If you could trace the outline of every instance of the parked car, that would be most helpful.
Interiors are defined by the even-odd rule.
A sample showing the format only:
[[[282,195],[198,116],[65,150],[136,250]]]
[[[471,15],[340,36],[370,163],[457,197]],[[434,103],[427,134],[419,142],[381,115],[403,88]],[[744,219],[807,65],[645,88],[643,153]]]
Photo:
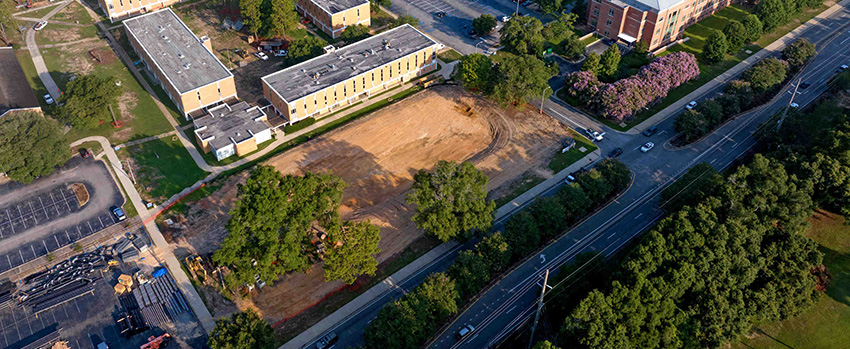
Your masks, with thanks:
[[[437,12],[433,15],[437,18],[443,18],[447,16],[447,13],[443,11],[438,11],[440,12]]]
[[[118,207],[113,207],[111,211],[112,211],[112,213],[118,221],[121,221],[126,220],[127,217],[126,216],[122,208]]]
[[[568,185],[574,183],[576,179],[575,178],[572,174],[570,174],[565,178],[564,183]]]
[[[691,101],[686,105],[685,109],[689,110],[693,109],[697,106],[697,102],[695,101]]]
[[[643,135],[647,136],[648,137],[652,136],[653,134],[657,132],[657,128],[656,126],[652,126],[643,131]]]
[[[88,149],[84,148],[81,148],[78,150],[80,155],[82,158],[86,158],[90,157],[91,153]]]
[[[805,89],[812,85],[811,84],[807,82],[804,82],[799,85],[800,90],[801,89]]]
[[[265,61],[269,59],[268,55],[267,55],[263,52],[258,52],[254,54],[257,57]]]
[[[277,51],[272,51],[275,57],[286,57],[288,54],[289,53],[285,50],[282,49]]]
[[[596,141],[602,141],[605,134],[604,132],[601,133],[588,128],[584,130],[586,131],[586,133],[590,138],[591,140]]]
[[[319,349],[329,349],[333,348],[338,341],[338,336],[334,333],[332,332],[328,334],[319,339],[316,344],[316,348]]]
[[[504,15],[499,19],[503,22],[506,22],[510,20],[512,16]]]
[[[462,327],[455,335],[458,340],[460,340],[464,338],[474,331],[474,327],[471,325],[467,324]]]
[[[45,103],[49,104],[53,104],[55,102],[49,93],[43,95],[43,100],[44,98]]]
[[[645,153],[649,151],[654,147],[654,143],[652,142],[647,142],[647,143],[643,145],[640,149],[640,151]]]
[[[608,155],[609,158],[615,158],[621,155],[623,152],[622,148],[616,147],[618,148],[613,149]]]
[[[34,27],[35,32],[36,31],[39,31],[45,27],[48,23],[47,21],[41,21],[37,23],[36,23]]]

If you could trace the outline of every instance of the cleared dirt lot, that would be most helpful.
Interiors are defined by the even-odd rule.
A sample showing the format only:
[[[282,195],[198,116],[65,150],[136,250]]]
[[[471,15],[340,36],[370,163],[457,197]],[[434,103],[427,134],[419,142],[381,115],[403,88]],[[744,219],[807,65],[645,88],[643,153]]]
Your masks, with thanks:
[[[368,219],[382,227],[381,253],[377,256],[379,263],[392,259],[423,234],[412,222],[413,208],[403,200],[417,170],[431,168],[437,160],[471,161],[490,177],[490,192],[497,195],[527,171],[533,171],[547,177],[552,175],[546,164],[569,132],[556,121],[533,111],[510,112],[499,109],[486,100],[467,94],[457,87],[443,86],[428,90],[311,141],[266,162],[285,173],[322,172],[329,171],[345,180],[347,184],[341,210],[344,220]],[[268,321],[275,323],[293,316],[343,286],[342,282],[324,282],[321,265],[315,265],[308,272],[287,275],[272,286],[266,286],[252,301]],[[179,246],[205,254],[214,251],[226,233],[223,228],[236,193],[236,185],[245,179],[245,175],[233,177],[211,196],[202,200],[189,209],[187,230],[175,238]]]

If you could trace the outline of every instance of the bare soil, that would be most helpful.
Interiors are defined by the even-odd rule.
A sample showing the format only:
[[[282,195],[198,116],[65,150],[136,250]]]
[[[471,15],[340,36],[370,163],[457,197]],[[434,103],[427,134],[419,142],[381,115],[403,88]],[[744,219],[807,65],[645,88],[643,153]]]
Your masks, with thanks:
[[[490,178],[488,189],[492,192],[501,192],[530,169],[547,177],[553,175],[547,167],[548,162],[568,133],[567,129],[556,121],[533,111],[506,111],[479,97],[470,95],[458,87],[440,86],[420,93],[362,119],[326,134],[269,160],[267,164],[274,166],[284,173],[300,174],[306,171],[334,173],[348,183],[340,210],[344,219],[353,220],[367,219],[381,227],[381,251],[377,257],[380,264],[395,258],[408,246],[424,234],[411,220],[414,208],[404,202],[415,173],[421,169],[430,169],[438,160],[471,161]],[[260,291],[253,301],[263,317],[273,324],[292,317],[345,287],[342,282],[324,282],[321,262],[304,273],[289,274]],[[227,234],[223,227],[229,217],[227,212],[234,202],[238,184],[244,182],[247,174],[231,177],[218,191],[189,208],[186,230],[176,238],[178,246],[201,253],[214,252]]]
[[[111,64],[117,61],[117,57],[112,50],[100,48],[101,49],[94,49],[89,51],[89,53],[94,60],[95,64],[103,64],[101,65]]]
[[[72,183],[69,187],[74,193],[77,199],[80,206],[84,205],[88,202],[90,197],[87,189],[83,183]]]

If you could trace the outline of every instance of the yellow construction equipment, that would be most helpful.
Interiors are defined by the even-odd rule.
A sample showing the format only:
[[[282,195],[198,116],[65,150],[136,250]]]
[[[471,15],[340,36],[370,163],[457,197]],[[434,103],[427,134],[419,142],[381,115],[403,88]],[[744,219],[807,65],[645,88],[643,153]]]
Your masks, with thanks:
[[[164,348],[167,344],[170,338],[171,338],[170,334],[166,333],[158,337],[152,336],[148,337],[148,342],[142,345],[141,345],[140,349],[155,349]]]
[[[196,255],[191,255],[186,258],[186,263],[189,267],[190,271],[196,279],[203,283],[207,280],[207,272],[203,265],[203,260],[200,256]]]

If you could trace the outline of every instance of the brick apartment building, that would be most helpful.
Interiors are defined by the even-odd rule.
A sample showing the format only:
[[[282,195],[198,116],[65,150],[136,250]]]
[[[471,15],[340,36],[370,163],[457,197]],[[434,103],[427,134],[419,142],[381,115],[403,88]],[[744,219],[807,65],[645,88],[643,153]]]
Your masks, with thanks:
[[[204,114],[206,108],[237,100],[237,94],[232,73],[214,56],[209,39],[205,37],[199,38],[184,24],[170,8],[167,8],[123,21],[128,34],[129,41],[144,63],[150,76],[161,84],[166,93],[188,120],[189,116],[198,116]]]
[[[111,22],[115,22],[124,19],[137,15],[147,13],[180,2],[180,0],[98,0],[99,5]]]
[[[22,68],[12,47],[0,47],[0,118],[10,113],[21,112],[41,112],[40,105],[33,91],[27,82],[27,78]]]
[[[340,36],[346,27],[359,24],[370,26],[370,4],[369,0],[298,0],[296,3],[296,10],[304,16],[309,18],[320,28],[334,39]]]
[[[650,50],[654,50],[682,37],[684,29],[723,8],[730,4],[731,0],[589,0],[588,9],[588,24],[598,34],[610,39],[628,44],[633,44],[640,41],[648,44]]]
[[[436,69],[436,55],[440,44],[410,25],[405,25],[392,29],[266,76],[262,78],[263,92],[266,99],[271,102],[272,108],[268,113],[280,116],[290,123],[345,107],[361,99]]]

